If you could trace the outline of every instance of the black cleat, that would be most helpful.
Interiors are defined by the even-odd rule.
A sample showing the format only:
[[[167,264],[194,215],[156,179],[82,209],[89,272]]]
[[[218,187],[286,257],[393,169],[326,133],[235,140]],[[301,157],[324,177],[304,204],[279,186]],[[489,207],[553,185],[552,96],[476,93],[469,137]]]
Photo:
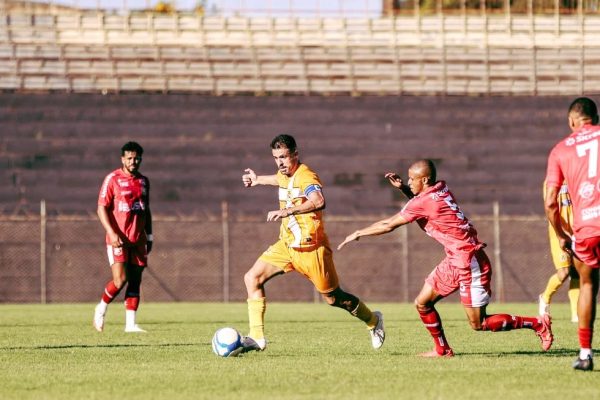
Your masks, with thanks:
[[[573,368],[576,370],[588,371],[592,371],[593,369],[593,360],[592,358],[589,354],[586,359],[580,359],[579,356],[573,364]]]
[[[242,348],[243,348],[242,352],[245,353],[251,351],[263,351],[266,347],[266,339],[255,339],[249,336],[243,336],[241,340]]]

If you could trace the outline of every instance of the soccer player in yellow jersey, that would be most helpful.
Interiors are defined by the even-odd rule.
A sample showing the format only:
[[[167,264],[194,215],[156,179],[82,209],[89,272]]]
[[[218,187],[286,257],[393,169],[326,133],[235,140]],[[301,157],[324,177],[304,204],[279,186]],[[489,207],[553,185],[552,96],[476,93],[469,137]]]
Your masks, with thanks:
[[[549,236],[551,255],[556,271],[548,280],[545,290],[539,297],[539,315],[549,314],[549,307],[552,297],[562,285],[569,276],[570,278],[568,294],[571,310],[571,322],[578,322],[577,311],[577,303],[579,295],[579,277],[575,268],[575,263],[579,263],[580,261],[562,249],[553,227],[549,223]],[[563,183],[559,190],[558,201],[561,223],[564,231],[570,235],[573,235],[572,224],[573,217],[571,200],[566,183]],[[546,186],[544,181],[544,196],[546,192]]]
[[[383,344],[385,337],[382,314],[377,311],[373,312],[354,295],[344,291],[339,285],[338,279],[329,242],[324,230],[322,210],[326,207],[319,176],[307,166],[300,162],[295,140],[292,136],[283,134],[275,137],[271,143],[272,154],[279,172],[273,175],[257,175],[252,169],[246,169],[242,179],[245,186],[270,185],[279,187],[279,209],[267,212],[267,221],[281,221],[279,240],[268,248],[257,260],[244,276],[244,280],[248,295],[249,333],[242,340],[245,352],[253,350],[263,351],[267,344],[264,333],[264,316],[266,308],[265,285],[272,277],[295,270],[310,280],[329,305],[344,309],[365,323],[369,330],[373,347],[378,350]]]

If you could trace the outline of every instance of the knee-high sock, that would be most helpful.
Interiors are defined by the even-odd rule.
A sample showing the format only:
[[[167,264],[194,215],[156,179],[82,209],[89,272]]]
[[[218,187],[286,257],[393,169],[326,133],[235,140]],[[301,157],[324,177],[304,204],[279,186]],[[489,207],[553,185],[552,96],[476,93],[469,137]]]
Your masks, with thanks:
[[[554,294],[561,287],[562,283],[559,278],[557,274],[556,273],[550,277],[547,283],[547,285],[543,293],[542,294],[542,298],[547,304],[551,304],[551,299]]]
[[[127,289],[125,293],[125,304],[126,310],[130,310],[135,311],[138,309],[140,298],[140,282],[130,281],[127,285]]]
[[[591,349],[592,340],[593,336],[593,328],[579,328],[578,331],[580,346],[583,349]]]
[[[376,316],[363,302],[359,300],[357,307],[350,313],[354,316],[367,324],[368,328],[370,329],[374,328],[377,324],[378,320]]]
[[[578,320],[577,308],[579,293],[579,278],[573,279],[572,277],[570,280],[568,293],[569,301],[570,301],[571,315],[572,320]]]
[[[506,314],[497,314],[486,317],[482,324],[482,330],[495,332],[500,331],[509,331],[515,329],[523,329],[523,328],[536,330],[540,327],[541,321],[535,317],[529,317],[517,316]]]
[[[434,341],[435,347],[438,354],[443,354],[445,351],[451,349],[445,337],[440,316],[435,308],[431,308],[430,310],[426,311],[419,311],[419,314],[422,321],[432,337]]]
[[[266,298],[262,297],[257,299],[247,299],[249,320],[249,336],[255,339],[260,339],[264,338],[264,316],[266,309]]]
[[[106,284],[102,297],[102,301],[107,304],[110,304],[119,293],[122,289],[117,288],[112,280]]]

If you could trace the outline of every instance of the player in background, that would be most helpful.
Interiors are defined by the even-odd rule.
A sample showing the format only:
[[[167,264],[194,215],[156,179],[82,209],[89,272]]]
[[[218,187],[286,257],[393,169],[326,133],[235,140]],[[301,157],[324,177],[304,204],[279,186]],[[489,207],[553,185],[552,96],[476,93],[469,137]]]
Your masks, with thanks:
[[[388,233],[405,224],[415,222],[428,234],[444,246],[446,256],[429,275],[415,301],[416,308],[423,323],[433,339],[435,346],[434,350],[420,355],[424,357],[451,357],[455,354],[446,339],[440,316],[434,306],[437,302],[458,290],[470,325],[476,331],[507,331],[515,329],[532,329],[541,340],[542,349],[546,351],[551,347],[553,340],[549,316],[528,317],[505,314],[487,315],[486,310],[491,294],[491,264],[484,250],[485,244],[479,241],[476,230],[460,209],[445,182],[436,180],[436,169],[432,160],[419,160],[411,165],[408,171],[408,185],[403,184],[401,179],[396,173],[387,173],[385,176],[393,186],[401,190],[411,200],[395,215],[358,230],[348,236],[337,248],[341,249],[347,244],[363,237]]]
[[[300,162],[295,139],[289,135],[278,135],[271,142],[272,155],[278,170],[275,175],[257,175],[252,169],[246,169],[242,177],[244,186],[270,185],[278,187],[279,209],[267,212],[267,221],[281,221],[279,240],[268,248],[256,261],[243,277],[248,295],[249,333],[242,341],[245,351],[264,350],[267,344],[264,333],[264,318],[266,307],[265,283],[274,277],[295,270],[310,280],[328,304],[345,310],[366,324],[370,333],[372,346],[377,349],[383,345],[385,335],[382,314],[377,311],[373,312],[355,296],[345,291],[340,287],[328,238],[324,229],[323,214],[326,204],[320,179],[307,165]]]
[[[578,300],[578,332],[580,347],[579,355],[572,367],[577,370],[593,370],[592,344],[599,279],[600,257],[600,164],[598,156],[600,131],[598,124],[598,112],[596,104],[590,98],[582,97],[574,100],[568,108],[568,123],[572,133],[556,144],[549,154],[546,177],[545,211],[548,219],[558,236],[561,248],[577,257],[582,263],[575,264],[580,278],[580,292]],[[563,182],[567,183],[571,196],[573,212],[573,238],[563,229],[558,201],[558,195]]]
[[[577,311],[577,301],[579,294],[579,278],[574,263],[581,262],[569,253],[565,251],[560,247],[558,238],[550,222],[548,228],[550,247],[553,263],[556,269],[556,273],[551,276],[548,281],[545,290],[539,297],[538,303],[539,309],[539,315],[550,314],[549,310],[552,297],[563,284],[568,277],[569,283],[568,297],[570,302],[571,312],[571,322],[578,322]],[[572,235],[572,205],[567,185],[563,183],[559,191],[558,205],[561,218],[561,225],[567,234]],[[546,188],[545,182],[543,192],[545,198]]]
[[[109,263],[112,271],[112,279],[106,285],[100,302],[95,308],[93,325],[99,332],[103,331],[105,315],[108,306],[126,285],[125,298],[126,317],[125,332],[146,332],[136,324],[136,313],[140,300],[140,288],[143,270],[147,265],[147,254],[151,251],[153,242],[152,229],[152,218],[150,208],[150,184],[148,178],[140,174],[139,170],[142,160],[143,149],[137,142],[128,142],[121,149],[121,157],[122,167],[115,170],[106,176],[100,189],[97,212],[100,221],[106,232],[106,245]]]

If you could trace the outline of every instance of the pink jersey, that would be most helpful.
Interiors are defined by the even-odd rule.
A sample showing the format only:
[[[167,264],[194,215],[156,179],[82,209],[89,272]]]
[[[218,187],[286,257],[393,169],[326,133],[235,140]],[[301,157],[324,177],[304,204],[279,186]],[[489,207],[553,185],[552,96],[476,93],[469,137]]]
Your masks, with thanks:
[[[425,232],[443,245],[447,256],[453,263],[456,267],[469,268],[468,261],[471,257],[465,257],[465,253],[471,253],[486,246],[478,241],[476,230],[460,210],[444,181],[439,181],[433,186],[425,190],[410,200],[399,213],[409,222],[416,221]]]
[[[546,178],[547,187],[560,187],[565,180],[569,188],[573,207],[573,232],[576,239],[583,239],[600,236],[600,171],[599,146],[600,126],[586,125],[558,143],[549,154]]]
[[[108,207],[110,215],[112,214],[117,225],[115,231],[123,233],[131,244],[146,244],[146,236],[144,232],[146,224],[146,211],[149,204],[149,180],[144,176],[139,174],[134,176],[127,174],[120,168],[107,175],[99,192],[98,205]],[[110,244],[108,236],[105,243]]]

